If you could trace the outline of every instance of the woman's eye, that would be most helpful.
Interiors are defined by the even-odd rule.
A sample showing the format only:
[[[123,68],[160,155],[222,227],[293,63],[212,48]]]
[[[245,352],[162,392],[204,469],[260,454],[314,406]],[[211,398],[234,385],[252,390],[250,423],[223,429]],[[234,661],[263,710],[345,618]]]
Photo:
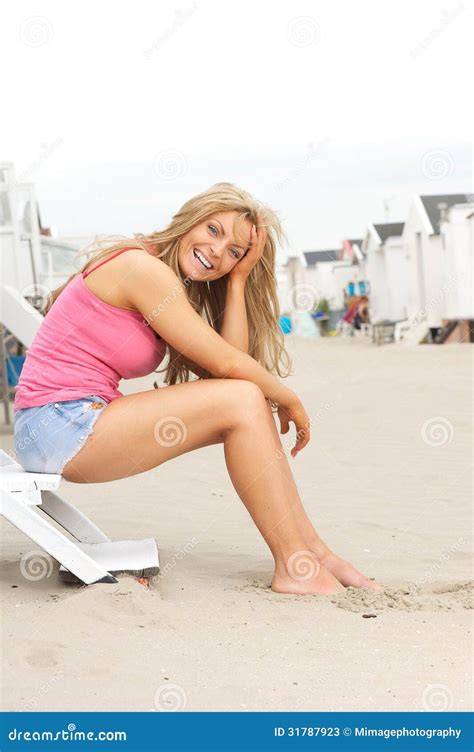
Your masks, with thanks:
[[[240,257],[240,252],[235,249],[231,249],[232,254],[235,258],[239,259]],[[209,224],[208,227],[209,229],[214,230],[218,235],[218,231],[217,228],[213,225]]]

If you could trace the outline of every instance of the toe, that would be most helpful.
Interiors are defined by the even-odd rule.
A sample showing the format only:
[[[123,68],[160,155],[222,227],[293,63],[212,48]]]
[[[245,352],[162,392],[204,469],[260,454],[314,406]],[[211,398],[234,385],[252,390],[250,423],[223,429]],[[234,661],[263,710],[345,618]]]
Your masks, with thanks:
[[[363,582],[361,586],[379,592],[383,592],[384,588],[378,583],[365,577],[364,576],[363,581]]]

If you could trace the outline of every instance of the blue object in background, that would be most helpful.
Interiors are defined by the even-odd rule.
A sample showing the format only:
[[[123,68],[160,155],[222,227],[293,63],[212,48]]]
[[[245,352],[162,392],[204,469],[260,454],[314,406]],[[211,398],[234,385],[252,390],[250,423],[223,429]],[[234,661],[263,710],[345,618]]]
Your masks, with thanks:
[[[292,323],[290,318],[286,316],[281,316],[280,319],[279,323],[282,330],[284,334],[286,334],[291,333],[292,329]]]
[[[366,293],[366,285],[365,281],[360,281],[359,283],[359,287],[360,295],[365,295]]]
[[[16,386],[18,382],[18,378],[21,372],[26,356],[10,356],[6,359],[7,369],[7,374],[8,384],[11,386]]]
[[[348,285],[348,295],[350,296],[354,296],[355,294],[355,285],[353,282],[349,282]]]

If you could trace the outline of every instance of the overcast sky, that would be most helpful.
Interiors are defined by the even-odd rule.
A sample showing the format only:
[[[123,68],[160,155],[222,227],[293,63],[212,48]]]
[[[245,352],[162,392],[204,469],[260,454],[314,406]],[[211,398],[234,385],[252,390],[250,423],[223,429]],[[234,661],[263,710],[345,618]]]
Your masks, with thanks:
[[[412,193],[471,192],[470,135],[472,131],[472,6],[471,2],[335,0],[320,2],[268,0],[153,2],[111,0],[72,2],[22,0],[2,7],[1,37],[3,113],[0,123],[0,161],[14,161],[19,176],[36,184],[43,224],[57,226],[60,235],[147,232],[163,226],[186,199],[220,180],[233,181],[279,211],[293,251],[337,247],[342,238],[361,236],[368,221],[403,221]]]

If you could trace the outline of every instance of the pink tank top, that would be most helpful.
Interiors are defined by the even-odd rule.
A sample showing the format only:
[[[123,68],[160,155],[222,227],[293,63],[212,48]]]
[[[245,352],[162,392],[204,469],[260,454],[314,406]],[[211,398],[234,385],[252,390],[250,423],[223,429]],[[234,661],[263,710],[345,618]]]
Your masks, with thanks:
[[[125,248],[103,261],[88,272],[79,274],[71,280],[59,296],[45,317],[27,353],[16,390],[14,409],[39,406],[56,401],[72,400],[91,395],[97,395],[108,402],[124,395],[118,390],[119,380],[145,376],[154,371],[165,357],[166,343],[148,324],[141,313],[120,308],[107,303],[98,298],[85,284],[84,277],[129,248]]]

